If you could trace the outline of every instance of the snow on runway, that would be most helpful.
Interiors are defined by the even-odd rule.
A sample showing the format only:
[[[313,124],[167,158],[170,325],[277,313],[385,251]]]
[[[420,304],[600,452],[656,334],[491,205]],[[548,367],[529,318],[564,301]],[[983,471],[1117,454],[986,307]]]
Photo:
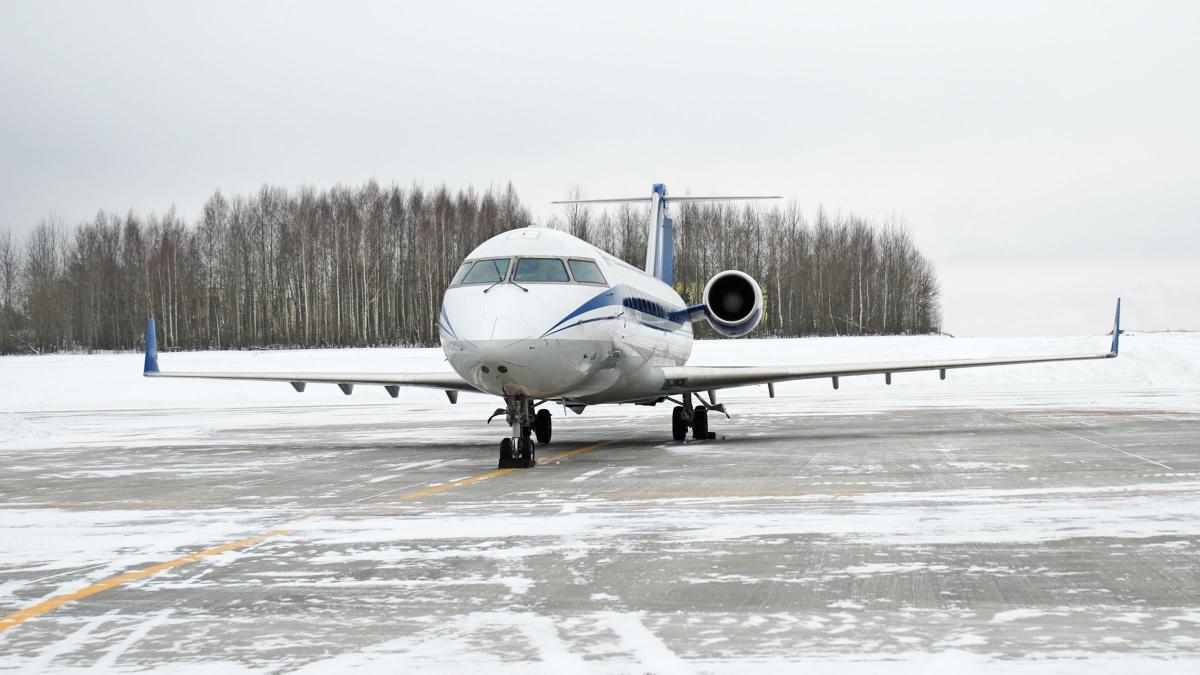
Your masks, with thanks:
[[[0,670],[164,669],[172,672],[393,671],[402,665],[432,671],[763,672],[791,664],[816,672],[890,670],[1195,671],[1200,661],[1200,334],[1127,335],[1116,361],[953,372],[945,383],[933,375],[898,375],[890,388],[878,378],[846,378],[836,393],[826,381],[778,385],[775,400],[762,387],[721,392],[734,419],[712,419],[716,442],[674,444],[665,407],[596,407],[579,416],[555,410],[555,442],[538,450],[544,465],[529,471],[495,472],[496,428],[482,424],[496,401],[466,394],[453,407],[437,392],[406,390],[398,402],[366,387],[346,398],[333,386],[297,394],[282,384],[142,380],[138,354],[0,358],[0,614],[23,616],[0,633]],[[834,361],[1104,350],[1103,338],[1024,340],[855,338],[702,342],[692,360],[698,364]],[[445,368],[437,349],[162,354],[163,368],[335,369],[420,371]]]

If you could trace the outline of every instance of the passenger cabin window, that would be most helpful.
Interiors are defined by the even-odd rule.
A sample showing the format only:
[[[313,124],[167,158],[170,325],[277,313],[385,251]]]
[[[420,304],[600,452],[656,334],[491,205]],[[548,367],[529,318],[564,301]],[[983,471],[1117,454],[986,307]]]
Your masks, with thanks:
[[[565,266],[561,260],[554,258],[522,258],[518,260],[513,280],[518,283],[527,282],[568,282],[569,278]]]
[[[644,298],[635,297],[631,298],[627,298],[623,301],[623,305],[631,309],[661,318],[670,318],[670,314],[661,303]]]
[[[476,261],[462,279],[461,284],[492,284],[503,280],[507,275],[510,263],[508,258],[502,259],[488,259]]]
[[[606,285],[606,281],[595,262],[588,260],[571,259],[568,262],[572,276],[576,282],[592,284],[602,284]]]

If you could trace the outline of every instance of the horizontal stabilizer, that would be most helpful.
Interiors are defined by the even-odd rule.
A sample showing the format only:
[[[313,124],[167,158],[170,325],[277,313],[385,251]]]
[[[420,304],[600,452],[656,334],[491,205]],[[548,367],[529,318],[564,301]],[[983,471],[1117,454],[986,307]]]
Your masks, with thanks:
[[[664,199],[669,202],[688,202],[711,201],[759,200],[776,199],[782,199],[782,196],[776,195],[743,195],[741,196],[668,196]]]
[[[748,195],[744,196],[664,196],[662,200],[666,202],[707,201],[759,200],[772,199],[779,199],[783,197],[776,195]],[[643,196],[644,197],[629,197],[613,198],[566,200],[551,201],[552,204],[591,204],[614,203],[630,203],[649,202],[652,198]]]
[[[552,201],[551,204],[588,204],[611,203],[627,203],[648,202],[650,198],[644,196],[640,197],[631,197],[617,198],[595,199],[563,200]]]

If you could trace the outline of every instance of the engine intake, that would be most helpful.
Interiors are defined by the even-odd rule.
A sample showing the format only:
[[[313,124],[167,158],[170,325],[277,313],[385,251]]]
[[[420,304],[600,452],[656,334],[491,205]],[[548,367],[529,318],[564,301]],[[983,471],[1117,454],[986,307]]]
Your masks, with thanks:
[[[740,337],[746,335],[756,327],[762,316],[762,293],[756,281],[746,273],[735,270],[727,270],[714,275],[705,286],[702,297],[708,322],[718,332],[727,337]]]

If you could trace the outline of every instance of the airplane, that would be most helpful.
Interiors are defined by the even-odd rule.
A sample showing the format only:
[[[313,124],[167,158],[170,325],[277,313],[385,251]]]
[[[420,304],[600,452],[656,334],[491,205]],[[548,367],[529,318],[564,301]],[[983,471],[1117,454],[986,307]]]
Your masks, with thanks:
[[[504,232],[482,243],[468,255],[450,281],[440,309],[440,343],[453,372],[417,373],[295,372],[166,372],[159,369],[154,320],[148,321],[143,375],[154,378],[196,378],[289,382],[298,393],[310,383],[336,384],[349,396],[356,385],[383,386],[394,399],[403,385],[443,390],[453,405],[462,391],[500,396],[504,403],[488,420],[503,414],[511,431],[500,443],[499,468],[528,468],[536,465],[536,445],[551,441],[550,402],[580,414],[591,405],[672,403],[672,439],[684,442],[689,431],[696,440],[716,438],[709,428],[708,411],[729,415],[715,397],[719,389],[765,384],[773,397],[776,382],[830,377],[835,390],[841,377],[882,373],[888,385],[894,373],[937,370],[944,380],[949,369],[1114,358],[1119,354],[1120,298],[1117,302],[1110,350],[1102,353],[1021,357],[836,364],[703,367],[687,365],[693,342],[693,322],[705,321],[722,336],[733,338],[749,335],[763,317],[763,295],[752,276],[737,270],[722,271],[707,281],[697,305],[688,305],[672,285],[673,222],[667,208],[674,202],[779,198],[775,196],[670,196],[664,184],[654,184],[649,197],[561,201],[565,203],[650,203],[645,265],[641,270],[570,234],[548,228],[525,227]]]

